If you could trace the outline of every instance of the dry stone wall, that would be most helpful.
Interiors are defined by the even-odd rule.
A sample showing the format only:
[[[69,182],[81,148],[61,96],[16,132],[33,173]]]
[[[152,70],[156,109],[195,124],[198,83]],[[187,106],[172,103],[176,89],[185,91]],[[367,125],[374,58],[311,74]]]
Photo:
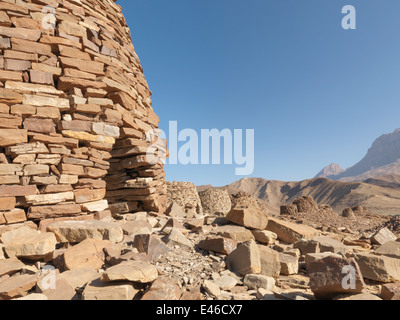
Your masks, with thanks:
[[[134,50],[129,29],[122,13],[121,7],[111,0],[1,0],[0,8],[0,224],[12,224],[29,220],[43,221],[49,219],[86,219],[109,208],[112,212],[118,214],[145,210],[163,213],[167,200],[163,164],[151,164],[145,154],[152,144],[154,152],[165,152],[163,141],[146,139],[146,133],[158,127],[159,120],[152,108],[151,95],[139,59]]]

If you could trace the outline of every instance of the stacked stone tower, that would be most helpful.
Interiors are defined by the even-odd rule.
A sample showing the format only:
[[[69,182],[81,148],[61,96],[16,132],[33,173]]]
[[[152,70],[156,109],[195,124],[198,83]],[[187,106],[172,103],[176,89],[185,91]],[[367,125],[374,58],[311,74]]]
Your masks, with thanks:
[[[0,224],[11,224],[32,220],[41,222],[68,219],[91,219],[95,213],[109,210],[114,214],[142,211],[164,212],[166,203],[165,174],[161,163],[154,164],[146,154],[150,147],[157,154],[165,153],[164,143],[156,140],[156,136],[145,134],[157,128],[159,120],[152,108],[151,95],[139,60],[132,44],[130,33],[120,6],[111,0],[1,0],[0,6]]]

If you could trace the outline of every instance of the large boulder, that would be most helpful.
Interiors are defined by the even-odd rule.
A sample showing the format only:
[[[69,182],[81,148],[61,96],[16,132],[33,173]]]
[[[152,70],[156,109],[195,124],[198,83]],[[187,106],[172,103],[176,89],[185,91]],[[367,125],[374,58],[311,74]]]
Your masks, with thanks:
[[[200,249],[221,253],[227,255],[229,254],[237,248],[237,241],[236,241],[232,239],[220,237],[216,237],[218,238],[208,238],[199,242],[198,246]]]
[[[299,260],[297,257],[283,253],[279,253],[279,259],[281,268],[280,273],[280,274],[285,275],[293,275],[298,273],[299,269]]]
[[[262,212],[258,210],[251,208],[234,208],[227,214],[226,219],[234,223],[248,228],[260,230],[264,230],[268,223],[268,216]]]
[[[251,230],[251,231],[254,236],[256,241],[263,244],[267,245],[271,245],[274,244],[278,237],[275,233],[272,232],[267,230]]]
[[[261,271],[261,263],[260,252],[258,247],[254,241],[250,241],[241,244],[232,253],[227,256],[226,263],[228,268],[233,272],[239,273],[244,276],[248,274],[259,274]]]
[[[69,248],[54,262],[56,266],[62,270],[75,270],[85,268],[92,268],[97,270],[102,268],[105,262],[105,256],[104,249],[112,245],[111,241],[90,239],[87,239],[74,246]]]
[[[52,233],[41,233],[28,227],[24,226],[24,227],[7,232],[2,235],[2,242],[3,242],[5,251],[8,257],[16,257],[34,260],[38,260],[55,250],[56,243],[57,243],[55,235]]]
[[[325,258],[329,256],[333,256],[337,258],[342,258],[343,256],[341,255],[328,252],[323,252],[325,253],[309,253],[305,255],[305,259],[306,269],[309,270],[310,268],[310,264],[317,260],[319,260]]]
[[[355,259],[361,270],[363,277],[374,281],[381,282],[385,283],[396,282],[400,281],[400,259],[392,258],[384,256],[379,256],[368,253],[359,253],[355,255]]]
[[[400,259],[400,242],[394,241],[390,241],[386,242],[375,250],[374,253],[378,255],[381,255],[390,257]]]
[[[383,245],[388,242],[391,241],[396,241],[397,239],[397,237],[386,227],[381,229],[371,237],[371,242],[372,244]]]
[[[281,241],[292,244],[302,239],[310,239],[315,236],[319,235],[319,231],[311,227],[302,224],[298,224],[290,222],[280,220],[273,218],[269,218],[268,224],[266,229],[275,233]]]
[[[213,230],[215,233],[223,237],[229,238],[235,240],[239,242],[244,242],[252,240],[255,240],[255,238],[251,231],[243,227],[239,226],[230,225],[226,225],[224,226],[218,227]]]
[[[294,244],[294,248],[298,248],[302,254],[313,253],[321,253],[325,252],[340,253],[346,254],[351,249],[342,243],[336,240],[326,236],[316,236],[309,240],[303,239],[299,241]]]
[[[272,249],[262,245],[258,245],[258,248],[260,253],[261,271],[260,273],[263,275],[275,278],[278,278],[280,274],[281,268],[279,253],[276,251]]]
[[[334,256],[330,256],[313,261],[308,266],[308,270],[310,278],[310,287],[317,299],[331,299],[340,294],[356,294],[361,293],[365,286],[360,269],[354,259],[339,258]]]

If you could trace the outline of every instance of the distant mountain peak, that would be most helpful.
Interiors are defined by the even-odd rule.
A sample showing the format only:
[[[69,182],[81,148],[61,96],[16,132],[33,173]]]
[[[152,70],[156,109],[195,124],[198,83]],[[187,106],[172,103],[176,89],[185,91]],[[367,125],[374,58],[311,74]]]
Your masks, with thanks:
[[[341,172],[335,172],[335,165],[333,164],[323,169],[316,177],[325,177],[336,180],[349,181],[361,181],[379,176],[394,175],[400,175],[400,128],[391,133],[382,135],[375,140],[372,144],[364,158],[356,164],[346,170],[341,169]],[[331,169],[333,174],[329,174]]]
[[[340,174],[345,171],[339,164],[332,163],[321,170],[315,177],[316,178],[321,177],[326,178],[330,176],[335,176]]]

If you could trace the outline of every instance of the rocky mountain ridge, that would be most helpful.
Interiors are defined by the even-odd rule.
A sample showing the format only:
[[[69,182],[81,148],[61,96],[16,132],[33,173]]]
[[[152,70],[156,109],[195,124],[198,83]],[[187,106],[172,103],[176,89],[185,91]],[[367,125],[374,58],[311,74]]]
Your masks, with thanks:
[[[317,178],[308,180],[289,182],[269,180],[258,178],[245,178],[221,188],[231,193],[235,193],[241,191],[245,192],[264,202],[264,203],[271,213],[279,213],[280,204],[287,204],[302,196],[311,196],[320,204],[329,204],[338,215],[346,208],[361,205],[367,208],[375,214],[388,215],[398,215],[400,212],[400,189],[396,188],[394,182],[385,182],[385,179],[381,180],[375,180],[375,184],[362,182],[350,182],[336,181],[325,178]],[[384,186],[389,183],[391,187]],[[389,177],[386,180],[391,181]]]
[[[381,136],[375,140],[365,156],[362,160],[353,166],[345,170],[340,170],[339,165],[330,165],[324,168],[316,177],[325,177],[333,180],[348,181],[361,181],[379,176],[382,176],[396,174],[394,175],[400,174],[400,129],[396,129],[394,132],[387,134]]]

